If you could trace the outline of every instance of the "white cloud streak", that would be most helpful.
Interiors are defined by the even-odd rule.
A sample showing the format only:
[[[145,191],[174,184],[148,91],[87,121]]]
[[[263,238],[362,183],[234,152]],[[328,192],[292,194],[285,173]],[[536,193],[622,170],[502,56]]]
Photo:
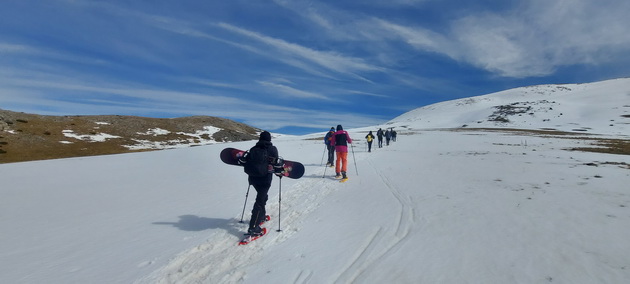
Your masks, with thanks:
[[[0,42],[0,55],[4,55],[16,57],[20,57],[23,56],[33,58],[41,58],[53,60],[78,63],[96,65],[102,65],[109,64],[103,60],[79,56],[69,53],[56,51],[25,44],[19,44],[7,42]]]
[[[348,41],[357,41],[366,40],[383,49],[375,52],[394,55],[375,55],[374,58],[395,58],[395,54],[405,53],[394,42],[401,41],[417,50],[432,52],[446,56],[460,62],[465,62],[503,77],[513,77],[518,78],[551,75],[558,67],[579,64],[598,64],[613,61],[616,56],[622,56],[630,51],[630,35],[627,31],[630,21],[627,13],[630,9],[630,2],[622,0],[560,0],[556,1],[534,0],[521,1],[510,10],[498,12],[488,11],[465,14],[446,23],[446,27],[438,33],[422,26],[397,23],[395,19],[377,18],[348,11],[336,11],[330,6],[303,3],[299,1],[285,1],[277,0],[276,3],[293,11],[309,20],[333,37],[345,36]],[[390,5],[408,4],[419,6],[426,4],[421,1],[399,1]],[[347,21],[340,17],[352,19]]]
[[[292,97],[312,99],[318,99],[329,100],[331,99],[323,95],[312,92],[300,90],[289,86],[284,85],[266,81],[258,81],[260,85],[270,89],[272,93],[277,93]]]
[[[630,4],[626,1],[589,1],[585,0],[563,1],[550,1],[531,0],[509,12],[501,14],[489,13],[470,15],[452,22],[451,29],[446,41],[436,36],[434,42],[439,48],[429,47],[429,49],[438,51],[457,60],[464,61],[504,77],[520,77],[543,76],[551,74],[559,67],[577,64],[598,64],[612,60],[611,56],[630,51],[630,34],[626,31],[630,23],[630,19],[624,11],[630,11]]]
[[[354,57],[347,56],[334,52],[319,51],[279,39],[267,36],[251,31],[247,30],[225,23],[219,23],[218,26],[233,32],[263,43],[277,51],[277,54],[281,54],[290,59],[298,59],[302,61],[310,62],[331,71],[356,77],[361,78],[357,73],[362,72],[382,72],[384,69],[365,62],[363,59]]]

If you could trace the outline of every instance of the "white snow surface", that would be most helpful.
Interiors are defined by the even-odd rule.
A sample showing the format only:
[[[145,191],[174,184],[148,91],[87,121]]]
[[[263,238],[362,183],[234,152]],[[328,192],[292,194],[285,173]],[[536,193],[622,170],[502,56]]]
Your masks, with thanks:
[[[164,129],[158,128],[152,128],[154,129],[149,129],[147,132],[143,133],[138,132],[137,134],[144,135],[151,135],[153,136],[166,135],[172,132],[169,131]]]
[[[156,150],[180,148],[186,148],[192,146],[196,146],[219,143],[213,138],[214,134],[223,129],[212,126],[204,126],[203,130],[199,130],[194,133],[177,132],[177,134],[188,136],[190,137],[184,140],[178,139],[179,140],[156,141],[137,139],[132,139],[137,143],[133,145],[122,145],[131,150],[142,150],[151,149]],[[143,135],[148,135],[152,136],[167,135],[171,133],[170,131],[159,128],[153,128],[144,133],[137,133]]]
[[[487,95],[438,103],[411,111],[400,116],[389,122],[387,127],[399,127],[409,125],[418,128],[449,128],[466,126],[473,128],[491,127],[537,129],[546,129],[629,136],[630,132],[630,88],[630,78],[624,78],[585,84],[547,85],[532,86],[513,89]],[[489,119],[497,110],[496,106],[509,106],[517,108],[523,112],[506,117],[510,122],[497,122]]]
[[[18,163],[0,165],[0,283],[630,283],[630,173],[628,156],[569,151],[565,148],[587,145],[587,141],[501,132],[472,131],[458,132],[433,128],[459,126],[489,115],[486,111],[503,96],[508,97],[500,104],[538,100],[536,92],[517,98],[518,89],[484,97],[471,98],[472,104],[444,103],[415,110],[381,126],[348,130],[354,141],[349,158],[349,181],[342,184],[331,178],[334,170],[322,167],[323,141],[304,138],[323,137],[323,133],[299,137],[284,136],[273,139],[284,159],[300,161],[306,166],[305,176],[298,180],[274,178],[266,209],[273,219],[267,225],[269,234],[246,246],[236,246],[247,226],[239,222],[248,187],[242,168],[221,163],[219,153],[225,147],[248,149],[254,142],[227,143],[151,152]],[[585,94],[564,100],[564,91],[543,94],[563,116],[551,122],[556,129],[589,127],[585,134],[600,133],[627,139],[627,122],[618,112],[614,122],[599,123],[613,111],[630,113],[630,101],[610,103],[611,90],[628,93],[628,79],[573,86]],[[366,131],[393,126],[400,130],[397,141],[368,153],[364,138]],[[256,193],[251,188],[245,212],[246,222]],[[539,127],[538,115],[527,115],[533,128]]]
[[[75,134],[73,130],[63,130],[62,132],[65,137],[79,139],[77,140],[82,140],[90,142],[102,142],[108,139],[120,138],[120,136],[117,136],[105,133],[99,133],[92,135],[83,135]]]

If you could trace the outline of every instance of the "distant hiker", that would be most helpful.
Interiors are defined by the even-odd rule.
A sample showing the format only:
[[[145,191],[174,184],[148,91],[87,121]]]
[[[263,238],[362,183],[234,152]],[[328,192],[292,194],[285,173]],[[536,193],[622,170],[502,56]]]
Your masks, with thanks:
[[[372,143],[375,137],[374,136],[372,133],[372,131],[370,131],[366,136],[365,138],[367,139],[368,148],[368,152],[371,152]]]
[[[397,133],[396,131],[392,129],[392,141],[395,142],[396,142]]]
[[[331,143],[335,146],[335,150],[337,154],[336,167],[336,174],[335,178],[339,179],[340,178],[347,179],[347,165],[348,147],[348,143],[352,144],[352,140],[347,132],[343,130],[342,126],[338,124],[337,130],[334,134]]]
[[[388,147],[391,139],[391,131],[389,129],[385,132],[386,144]]]
[[[266,212],[265,208],[268,197],[268,192],[271,186],[272,180],[272,172],[279,174],[283,169],[281,160],[278,157],[278,150],[271,142],[271,134],[264,130],[260,135],[259,141],[248,152],[239,162],[244,165],[245,170],[248,175],[248,181],[250,185],[254,187],[257,193],[256,199],[252,210],[252,214],[249,225],[248,235],[253,236],[257,236],[262,235],[262,229],[259,225],[266,220]]]
[[[377,130],[378,143],[378,147],[381,148],[382,148],[382,144],[384,133],[380,127],[378,131]]]
[[[328,152],[328,161],[326,165],[331,167],[334,166],[334,158],[335,148],[334,144],[331,143],[332,138],[335,132],[335,128],[331,126],[331,128],[324,138],[324,142],[327,148]]]

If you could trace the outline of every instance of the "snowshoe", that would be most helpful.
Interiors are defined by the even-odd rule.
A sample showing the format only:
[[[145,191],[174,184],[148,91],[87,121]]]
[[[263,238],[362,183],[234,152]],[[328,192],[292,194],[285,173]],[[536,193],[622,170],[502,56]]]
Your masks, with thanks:
[[[246,245],[255,240],[263,236],[267,233],[267,229],[263,227],[259,233],[256,233],[246,234],[245,238],[242,239],[239,243],[239,245]]]

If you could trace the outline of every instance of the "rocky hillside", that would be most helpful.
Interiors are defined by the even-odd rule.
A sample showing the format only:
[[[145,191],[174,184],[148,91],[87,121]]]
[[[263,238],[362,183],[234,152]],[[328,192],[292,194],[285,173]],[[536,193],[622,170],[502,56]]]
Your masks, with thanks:
[[[127,116],[48,116],[0,110],[0,163],[5,163],[49,159],[122,153],[192,146],[232,141],[240,141],[256,139],[260,130],[241,123],[221,118],[206,116],[197,116],[168,119]]]

